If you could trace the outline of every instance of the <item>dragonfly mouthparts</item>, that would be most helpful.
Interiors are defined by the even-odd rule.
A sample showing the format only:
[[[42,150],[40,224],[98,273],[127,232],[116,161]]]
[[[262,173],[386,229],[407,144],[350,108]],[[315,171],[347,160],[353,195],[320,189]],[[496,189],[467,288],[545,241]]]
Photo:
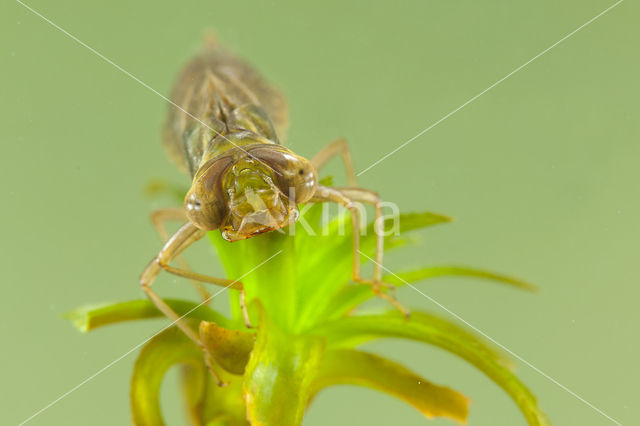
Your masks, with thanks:
[[[250,169],[242,169],[236,175],[236,180],[227,191],[229,198],[229,213],[227,219],[221,228],[222,235],[226,240],[231,241],[246,239],[259,234],[279,229],[295,221],[298,216],[298,210],[296,204],[289,199],[273,182],[270,178]]]

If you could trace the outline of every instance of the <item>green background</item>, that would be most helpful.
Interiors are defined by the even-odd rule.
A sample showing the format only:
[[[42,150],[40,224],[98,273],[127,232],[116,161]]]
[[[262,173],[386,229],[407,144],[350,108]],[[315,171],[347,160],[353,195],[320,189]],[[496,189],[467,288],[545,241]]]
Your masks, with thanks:
[[[446,278],[418,285],[420,289],[623,424],[640,424],[638,341],[640,278],[638,264],[640,201],[638,197],[640,108],[638,4],[628,0],[360,177],[361,185],[374,189],[405,211],[430,210],[454,215],[455,223],[424,231],[422,247],[387,257],[386,266],[395,271],[427,263],[461,263],[510,273],[537,283],[542,291],[533,295],[482,282]],[[84,303],[142,298],[136,277],[160,245],[147,216],[152,208],[170,205],[170,199],[148,199],[142,193],[147,182],[159,178],[185,185],[189,183],[166,158],[160,144],[160,129],[167,107],[164,101],[15,2],[7,0],[0,11],[0,51],[2,139],[0,146],[1,306],[0,423],[16,425],[135,346],[165,324],[162,320],[110,327],[83,336],[59,315]],[[301,155],[309,156],[330,140],[344,135],[350,142],[358,171],[363,169],[611,5],[613,1],[446,1],[378,2],[118,1],[103,2],[30,0],[31,6],[165,95],[182,64],[197,50],[205,28],[214,28],[220,40],[251,61],[288,95],[291,113],[290,144]],[[401,361],[435,382],[450,385],[473,398],[469,425],[519,425],[525,423],[507,396],[476,370],[440,351],[408,342],[386,341],[369,347]],[[129,424],[128,382],[136,350],[28,423],[34,425]],[[313,404],[304,425],[421,425],[430,423],[404,403],[364,388],[340,387],[328,390]],[[605,425],[613,423],[521,362],[517,370],[556,425]],[[198,244],[189,255],[199,271],[219,273],[221,267],[206,244]],[[173,373],[163,395],[169,425],[182,424]],[[188,286],[164,275],[157,284],[160,294],[194,296]],[[398,295],[407,306],[447,315],[409,288]],[[337,162],[329,171],[341,178]]]

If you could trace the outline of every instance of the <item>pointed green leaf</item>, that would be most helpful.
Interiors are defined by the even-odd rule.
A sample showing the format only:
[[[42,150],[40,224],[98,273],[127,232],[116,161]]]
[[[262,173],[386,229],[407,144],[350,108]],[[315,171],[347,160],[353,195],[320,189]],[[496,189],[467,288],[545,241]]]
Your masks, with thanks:
[[[531,291],[536,291],[537,287],[527,282],[517,278],[489,271],[464,266],[446,265],[441,266],[432,266],[410,271],[387,275],[384,280],[397,286],[401,286],[405,284],[436,277],[447,276],[470,277],[478,278],[505,284],[524,290]]]
[[[434,345],[453,353],[469,361],[479,357],[508,368],[512,367],[512,362],[502,355],[500,351],[454,323],[429,313],[413,311],[410,318],[406,318],[396,311],[391,311],[384,314],[352,316],[339,319],[321,324],[309,332],[314,335],[325,336],[329,347],[352,347],[374,339],[383,338],[402,338],[414,340]]]
[[[351,281],[353,246],[351,227],[351,223],[348,215],[334,219],[323,232],[314,238],[312,249],[304,253],[298,258],[305,263],[305,268],[299,268],[298,283],[302,287],[301,291],[306,297],[300,318],[301,330],[304,324],[312,323],[319,318],[324,318],[333,308],[334,301],[326,295],[339,292]],[[402,214],[398,217],[399,231],[401,235],[414,230],[451,221],[450,217],[430,212]],[[376,241],[376,236],[371,222],[364,233],[360,238],[360,249],[364,253],[373,257]],[[403,241],[396,235],[390,235],[384,238],[388,249],[401,246]],[[392,218],[386,218],[385,223],[385,231],[391,231],[395,222]],[[370,260],[363,256],[361,260],[364,265]]]
[[[464,359],[476,367],[506,391],[520,409],[530,426],[549,426],[547,418],[539,408],[536,399],[529,390],[508,368],[510,363],[494,349],[472,334],[448,321],[426,313],[413,312],[408,320],[395,311],[385,315],[374,315],[347,317],[320,326],[314,331],[319,335],[326,336],[330,347],[355,345],[374,339],[385,337],[407,338],[435,345]]]
[[[75,326],[82,332],[86,332],[102,326],[120,322],[161,317],[165,317],[150,300],[135,300],[124,302],[85,306],[64,314],[64,317],[72,321]],[[230,322],[227,318],[205,305],[202,305],[187,301],[175,299],[164,299],[173,310],[181,316],[187,314],[188,317],[204,320],[213,321],[226,327],[230,326]]]
[[[421,239],[414,236],[401,237],[397,236],[391,236],[385,243],[384,247],[385,251],[389,251],[397,248],[409,246],[414,246],[420,243]]]
[[[415,213],[410,213],[400,214],[398,220],[399,230],[399,234],[404,234],[411,231],[444,223],[451,222],[453,218],[441,214],[430,212],[417,212]],[[393,218],[386,218],[384,228],[386,234],[393,231],[394,222]],[[373,222],[368,225],[367,235],[371,235],[375,239],[374,226]]]
[[[428,418],[439,417],[445,417],[463,423],[467,420],[469,400],[463,395],[449,388],[436,385],[424,379],[402,366],[394,362],[376,355],[349,349],[328,351],[325,355],[313,384],[313,394],[326,387],[339,384],[350,384],[370,387],[389,394],[405,401],[413,406]]]
[[[449,276],[478,278],[504,284],[528,291],[536,291],[537,289],[534,285],[520,279],[505,275],[489,271],[463,266],[434,266],[426,267],[415,270],[390,274],[383,277],[383,281],[399,287],[419,281],[438,277]],[[341,316],[348,312],[360,304],[375,297],[375,295],[368,286],[363,286],[354,285],[343,288],[336,296],[330,304],[331,312],[326,314],[331,318],[336,318]]]

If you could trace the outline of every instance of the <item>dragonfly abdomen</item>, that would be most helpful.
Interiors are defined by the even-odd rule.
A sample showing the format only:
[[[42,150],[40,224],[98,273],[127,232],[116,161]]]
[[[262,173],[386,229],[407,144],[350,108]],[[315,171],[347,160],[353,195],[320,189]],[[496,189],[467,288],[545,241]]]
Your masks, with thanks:
[[[171,106],[164,132],[165,145],[171,158],[179,167],[193,176],[201,164],[227,149],[230,142],[238,138],[237,132],[252,132],[260,143],[270,142],[275,143],[284,136],[287,120],[287,107],[283,96],[269,85],[264,80],[251,66],[217,46],[206,46],[202,52],[188,64],[178,78],[173,91],[172,100],[178,107]]]

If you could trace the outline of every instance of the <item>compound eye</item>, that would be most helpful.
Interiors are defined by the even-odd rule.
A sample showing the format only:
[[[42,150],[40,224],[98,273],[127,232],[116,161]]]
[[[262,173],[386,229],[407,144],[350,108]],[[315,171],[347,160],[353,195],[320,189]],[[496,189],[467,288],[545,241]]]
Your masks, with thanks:
[[[231,159],[223,158],[211,163],[203,165],[198,171],[190,189],[185,198],[184,206],[189,220],[200,229],[207,230],[213,230],[220,227],[228,212],[226,200],[222,191],[221,182],[223,175],[231,163]]]
[[[204,230],[211,230],[218,229],[221,225],[227,214],[226,204],[222,197],[213,197],[206,193],[203,197],[198,195],[198,188],[192,188],[186,196],[184,206],[188,219],[197,227]]]
[[[317,188],[318,180],[316,171],[311,162],[299,156],[294,163],[295,167],[295,173],[288,177],[288,184],[290,188],[293,188],[294,196],[296,203],[300,203],[308,201],[314,194]]]
[[[274,180],[278,182],[278,186],[285,195],[292,198],[297,203],[302,203],[308,201],[314,194],[316,190],[318,182],[317,174],[315,169],[310,161],[302,157],[297,155],[280,145],[272,147],[263,147],[252,150],[250,154],[254,155],[274,170]]]
[[[196,213],[201,211],[202,203],[199,198],[198,198],[194,192],[188,192],[190,193],[186,196],[184,205],[187,212],[196,212]]]

